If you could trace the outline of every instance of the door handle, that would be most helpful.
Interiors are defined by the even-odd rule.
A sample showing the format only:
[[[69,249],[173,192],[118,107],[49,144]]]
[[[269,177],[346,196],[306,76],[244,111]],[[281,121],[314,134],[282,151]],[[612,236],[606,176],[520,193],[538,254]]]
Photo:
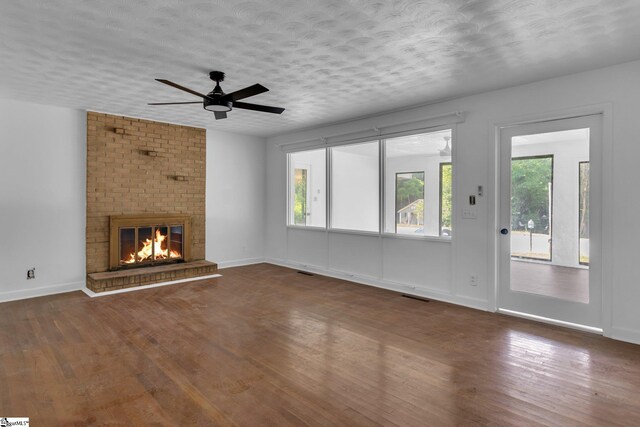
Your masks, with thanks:
[[[510,231],[506,228],[502,228],[500,231],[501,234],[503,235],[507,235],[509,232]]]

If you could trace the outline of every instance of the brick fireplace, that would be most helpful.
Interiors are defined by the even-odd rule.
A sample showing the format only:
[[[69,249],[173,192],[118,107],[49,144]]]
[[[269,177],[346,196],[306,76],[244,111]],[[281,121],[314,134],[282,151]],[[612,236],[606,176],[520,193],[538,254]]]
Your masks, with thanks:
[[[202,129],[92,112],[87,112],[87,216],[86,249],[87,285],[94,293],[215,273],[217,265],[204,261],[205,233],[206,132]]]

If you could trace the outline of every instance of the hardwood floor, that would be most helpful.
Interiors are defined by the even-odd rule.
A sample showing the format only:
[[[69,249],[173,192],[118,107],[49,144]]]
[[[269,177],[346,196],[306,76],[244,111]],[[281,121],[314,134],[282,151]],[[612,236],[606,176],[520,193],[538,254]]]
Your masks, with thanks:
[[[640,426],[640,347],[585,333],[432,301],[427,302],[406,298],[392,292],[319,276],[306,276],[281,267],[263,264],[222,270],[224,277],[91,299],[79,292],[0,304],[0,416],[29,416],[33,425],[103,425],[109,423],[133,425],[367,425],[436,426],[445,425],[623,425]]]
[[[511,289],[540,295],[544,295],[567,300],[585,303],[589,303],[589,270],[585,269],[522,261],[511,260]]]

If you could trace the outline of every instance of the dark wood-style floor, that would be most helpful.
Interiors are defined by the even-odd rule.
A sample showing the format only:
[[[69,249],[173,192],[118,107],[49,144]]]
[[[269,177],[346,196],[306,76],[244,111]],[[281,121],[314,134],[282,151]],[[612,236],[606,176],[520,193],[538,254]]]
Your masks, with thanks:
[[[90,299],[80,292],[0,304],[0,416],[29,416],[33,425],[100,425],[111,423],[134,425],[343,425],[347,426],[534,425],[640,425],[640,347],[594,335],[432,301],[428,302],[405,298],[396,293],[319,276],[305,276],[288,269],[264,264],[223,270],[221,278]]]
[[[553,297],[578,302],[589,303],[589,269],[556,266],[549,264],[537,263],[515,260],[511,260],[511,275],[510,286],[512,290],[520,291]]]

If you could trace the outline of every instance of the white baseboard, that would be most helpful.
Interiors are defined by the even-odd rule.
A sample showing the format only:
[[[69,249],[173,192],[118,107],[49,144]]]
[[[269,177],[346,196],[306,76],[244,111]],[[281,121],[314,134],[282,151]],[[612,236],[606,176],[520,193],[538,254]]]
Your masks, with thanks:
[[[525,319],[564,327],[601,335],[603,334],[603,330],[600,328],[583,325],[565,321],[548,318],[541,316],[525,313],[504,309],[498,309],[498,313],[504,314]]]
[[[130,292],[152,288],[188,282],[195,281],[203,280],[212,278],[223,277],[219,274],[213,274],[211,275],[194,277],[190,278],[176,280],[156,283],[152,284],[120,289],[109,291],[99,292],[97,293],[85,287],[81,290],[91,298],[98,297],[122,293]]]
[[[36,288],[3,292],[0,292],[0,303],[5,302],[25,299],[56,294],[76,291],[85,288],[85,282],[83,281],[53,285]]]
[[[419,287],[370,277],[355,275],[312,265],[296,263],[280,259],[269,258],[265,258],[264,262],[289,268],[307,271],[331,277],[389,290],[401,293],[440,301],[468,307],[484,311],[488,311],[487,301],[479,299],[458,296],[445,293],[439,290]]]
[[[264,257],[258,257],[256,258],[250,258],[234,260],[217,262],[218,268],[219,269],[249,265],[262,263],[266,262]]]
[[[640,345],[640,332],[623,328],[616,327],[612,327],[609,334],[607,336],[614,339],[628,342],[634,344]]]

